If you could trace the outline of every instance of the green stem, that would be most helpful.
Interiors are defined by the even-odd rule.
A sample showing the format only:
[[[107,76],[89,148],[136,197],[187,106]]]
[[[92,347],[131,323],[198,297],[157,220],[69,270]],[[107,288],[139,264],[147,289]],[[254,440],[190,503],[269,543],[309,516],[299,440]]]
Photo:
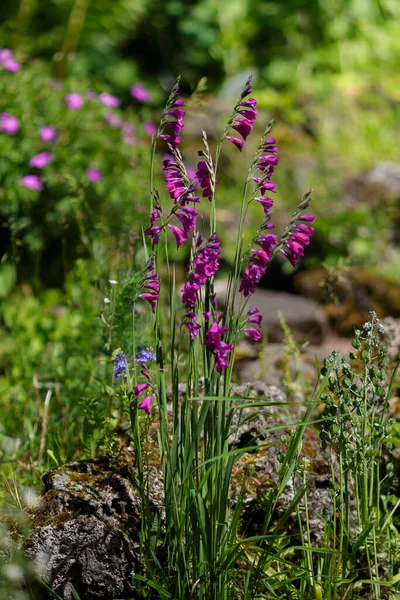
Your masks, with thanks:
[[[92,0],[75,0],[71,11],[62,49],[62,59],[59,65],[58,72],[58,77],[65,78],[68,72],[68,65],[70,57],[78,48],[81,35],[84,25],[87,11]]]

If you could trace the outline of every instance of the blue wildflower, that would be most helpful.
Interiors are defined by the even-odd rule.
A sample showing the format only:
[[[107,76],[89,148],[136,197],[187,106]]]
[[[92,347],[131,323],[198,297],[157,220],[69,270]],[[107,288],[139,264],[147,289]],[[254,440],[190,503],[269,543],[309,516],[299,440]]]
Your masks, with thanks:
[[[128,363],[128,358],[125,354],[124,352],[120,352],[115,356],[114,361],[114,374],[116,378],[120,378],[126,372]]]
[[[156,354],[149,349],[139,348],[137,353],[135,357],[135,360],[141,364],[149,362],[153,360],[156,360]]]

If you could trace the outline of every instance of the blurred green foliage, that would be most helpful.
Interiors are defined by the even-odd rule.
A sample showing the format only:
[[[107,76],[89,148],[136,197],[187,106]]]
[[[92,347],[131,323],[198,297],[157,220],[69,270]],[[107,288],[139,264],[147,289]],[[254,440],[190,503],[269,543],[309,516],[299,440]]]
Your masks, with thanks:
[[[126,85],[137,75],[138,69],[150,76],[164,77],[180,73],[188,83],[194,84],[206,73],[214,84],[249,67],[259,73],[261,82],[279,88],[290,88],[299,81],[322,74],[339,73],[357,73],[358,78],[376,81],[378,86],[385,73],[396,73],[400,55],[400,4],[395,0],[287,0],[152,0],[17,0],[3,0],[0,10],[4,44],[31,56],[39,56],[62,61],[62,50],[70,47],[74,55],[70,65],[72,71],[99,73],[115,85]]]

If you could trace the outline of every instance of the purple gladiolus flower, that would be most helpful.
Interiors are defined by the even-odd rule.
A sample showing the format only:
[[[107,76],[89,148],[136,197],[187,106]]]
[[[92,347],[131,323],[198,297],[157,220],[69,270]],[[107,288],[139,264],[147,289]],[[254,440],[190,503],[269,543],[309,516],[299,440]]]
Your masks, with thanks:
[[[220,243],[216,235],[214,233],[204,244],[201,237],[199,236],[196,244],[196,248],[189,276],[182,289],[182,303],[189,309],[195,308],[197,298],[197,294],[201,287],[207,280],[215,275],[219,267]]]
[[[64,98],[65,103],[67,104],[68,108],[72,110],[76,110],[81,109],[84,103],[83,99],[81,95],[77,93],[73,93],[66,95]]]
[[[0,129],[8,134],[13,135],[19,130],[20,124],[18,119],[8,113],[0,113]]]
[[[168,105],[163,117],[164,126],[163,127],[163,131],[167,130],[167,133],[163,133],[159,136],[166,141],[172,148],[176,149],[180,142],[180,133],[184,128],[185,104],[182,99],[178,99],[179,87],[180,86],[176,85],[169,99]],[[165,120],[171,118],[175,120]]]
[[[132,97],[141,102],[148,102],[150,99],[150,95],[148,91],[142,84],[138,83],[135,83],[131,88],[130,93]]]
[[[191,340],[195,339],[198,333],[201,328],[200,324],[197,323],[197,317],[195,313],[191,311],[184,316],[183,324],[188,328]]]
[[[188,237],[186,233],[178,227],[170,224],[168,224],[168,228],[171,230],[175,237],[178,250],[182,243],[183,243],[188,240]]]
[[[260,330],[253,328],[245,328],[244,330],[250,338],[251,342],[253,345],[261,339],[261,334]]]
[[[256,106],[257,102],[254,98],[244,99],[252,92],[252,77],[250,77],[241,95],[239,104],[235,107],[235,111],[231,128],[232,129],[240,134],[243,139],[243,142],[240,138],[229,136],[225,137],[230,141],[241,151],[243,150],[244,140],[245,142],[252,131],[257,115]]]
[[[212,199],[212,193],[213,195],[212,186],[211,174],[206,161],[200,161],[197,166],[196,177],[198,181],[201,188],[203,188],[203,192],[202,196],[208,198],[211,203]]]
[[[296,220],[303,221],[303,223],[296,223],[293,228],[289,233],[287,239],[285,240],[284,247],[279,251],[286,257],[293,267],[296,267],[298,262],[299,257],[304,256],[304,248],[310,244],[310,238],[314,233],[314,228],[309,225],[304,224],[304,222],[313,222],[314,218],[311,214],[306,214],[301,216]]]
[[[124,373],[126,372],[128,364],[128,359],[124,352],[120,352],[115,356],[114,361],[114,376],[117,378],[121,378]]]
[[[139,294],[139,298],[146,300],[150,305],[153,311],[156,309],[156,305],[159,297],[160,284],[158,276],[156,273],[149,273],[143,280],[143,287],[145,291],[143,293]],[[147,272],[148,272],[154,269],[154,258],[152,258],[147,268]]]
[[[54,142],[57,138],[57,131],[55,127],[50,125],[49,126],[45,126],[40,128],[40,136],[43,142]]]
[[[180,203],[185,204],[188,202],[199,202],[199,198],[192,195],[196,187],[194,184],[190,186],[186,184],[183,173],[181,171],[177,163],[172,158],[167,158],[162,162],[162,167],[165,174],[166,186],[175,204]]]
[[[275,168],[278,163],[277,149],[275,138],[263,139],[260,149],[260,154],[255,165],[255,169],[261,171],[261,176],[252,178],[256,185],[255,194],[262,194],[256,195],[252,198],[263,207],[264,213],[264,220],[260,227],[254,242],[261,250],[252,249],[248,265],[244,270],[243,276],[239,290],[246,297],[255,292],[255,286],[264,274],[278,241],[278,237],[272,234],[260,233],[264,230],[274,228],[274,224],[270,223],[271,217],[271,212],[274,202],[271,197],[264,195],[268,192],[275,192],[275,185],[271,180]]]
[[[205,338],[204,343],[207,348],[214,356],[214,366],[218,373],[222,373],[222,370],[230,366],[226,359],[227,355],[233,350],[233,346],[221,340],[222,336],[228,331],[228,326],[219,327],[218,322],[214,321],[205,334]]]
[[[43,184],[38,176],[34,175],[25,175],[20,181],[21,184],[28,188],[32,190],[41,191],[43,190]]]
[[[304,214],[297,218],[298,221],[313,222],[315,221],[315,216],[314,216],[310,214]]]
[[[156,396],[155,394],[152,394],[148,396],[136,407],[140,410],[144,410],[149,416],[151,413],[151,405]]]
[[[110,108],[118,107],[120,104],[120,100],[116,97],[106,92],[104,92],[99,95],[99,99],[102,104]]]
[[[89,168],[86,170],[86,174],[91,183],[96,183],[102,179],[102,173],[100,170],[93,168]]]
[[[226,136],[226,140],[227,139],[230,141],[241,151],[243,150],[244,142],[240,139],[236,137],[230,136]]]
[[[254,307],[252,307],[249,311],[247,315],[247,323],[254,323],[260,326],[261,326],[262,320],[262,316],[259,312],[258,308]]]
[[[147,383],[143,383],[136,386],[132,386],[134,387],[132,388],[136,397],[137,399],[143,391],[149,387],[149,384]]]
[[[152,137],[156,136],[158,130],[156,126],[152,123],[150,122],[146,122],[141,125],[148,136]]]
[[[50,162],[52,158],[52,154],[48,152],[41,152],[34,156],[33,156],[29,162],[29,167],[44,168]]]

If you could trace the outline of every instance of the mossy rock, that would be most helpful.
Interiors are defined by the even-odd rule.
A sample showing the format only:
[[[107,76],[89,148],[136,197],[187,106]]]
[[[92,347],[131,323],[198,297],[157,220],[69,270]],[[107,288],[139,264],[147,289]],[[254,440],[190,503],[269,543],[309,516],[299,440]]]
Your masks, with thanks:
[[[75,462],[51,471],[44,475],[45,493],[31,512],[33,524],[33,534],[28,547],[28,556],[43,566],[43,575],[47,584],[65,600],[72,600],[72,585],[83,600],[132,598],[131,580],[134,574],[143,572],[140,556],[140,534],[142,503],[140,492],[132,474],[134,465],[132,455],[126,452],[111,458]],[[151,509],[157,511],[161,502],[163,486],[158,470],[151,469],[149,475],[149,493]]]

